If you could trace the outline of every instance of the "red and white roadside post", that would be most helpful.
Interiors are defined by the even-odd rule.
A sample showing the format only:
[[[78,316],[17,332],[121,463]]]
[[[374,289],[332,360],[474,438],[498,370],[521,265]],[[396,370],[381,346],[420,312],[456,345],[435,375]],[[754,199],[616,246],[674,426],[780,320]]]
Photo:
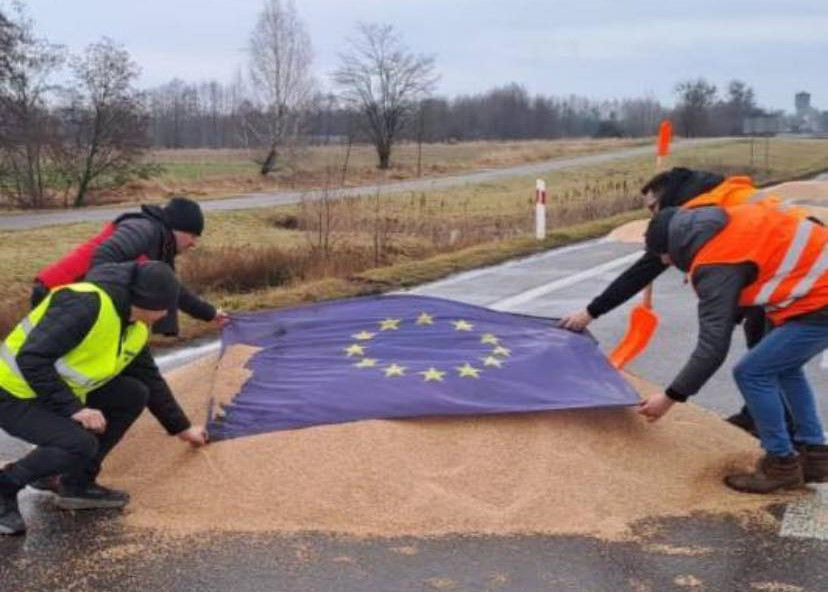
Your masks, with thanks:
[[[540,179],[536,180],[535,201],[535,231],[536,239],[541,240],[546,239],[546,184],[544,180]]]

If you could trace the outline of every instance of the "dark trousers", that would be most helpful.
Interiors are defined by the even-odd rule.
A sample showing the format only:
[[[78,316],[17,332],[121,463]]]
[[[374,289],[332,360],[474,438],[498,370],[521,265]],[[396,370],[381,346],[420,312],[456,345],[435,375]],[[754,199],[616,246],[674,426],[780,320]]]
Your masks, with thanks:
[[[20,487],[41,477],[62,474],[65,482],[80,485],[94,481],[101,469],[101,462],[120,440],[145,407],[149,396],[149,391],[146,385],[134,378],[118,376],[102,387],[88,394],[86,406],[100,410],[108,421],[104,434],[94,434],[72,419],[55,414],[36,399],[22,400],[0,390],[0,427],[11,435],[37,446],[34,450],[2,471],[6,478]]]

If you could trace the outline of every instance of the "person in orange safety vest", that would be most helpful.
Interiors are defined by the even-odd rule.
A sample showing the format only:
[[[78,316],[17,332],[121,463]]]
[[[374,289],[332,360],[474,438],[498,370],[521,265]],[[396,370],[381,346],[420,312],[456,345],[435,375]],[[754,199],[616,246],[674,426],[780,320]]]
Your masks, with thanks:
[[[805,482],[828,482],[828,448],[812,390],[802,367],[828,347],[828,230],[824,226],[776,207],[772,202],[726,207],[670,208],[660,211],[652,220],[645,235],[648,250],[688,274],[699,299],[699,340],[689,360],[666,390],[643,401],[638,411],[650,421],[660,419],[674,404],[694,395],[722,364],[728,352],[733,329],[740,307],[762,306],[774,328],[734,366],[733,376],[756,424],[761,445],[766,453],[753,473],[728,475],[726,485],[741,491],[764,493],[801,486]],[[784,420],[786,403],[794,420],[794,434],[788,432]]]

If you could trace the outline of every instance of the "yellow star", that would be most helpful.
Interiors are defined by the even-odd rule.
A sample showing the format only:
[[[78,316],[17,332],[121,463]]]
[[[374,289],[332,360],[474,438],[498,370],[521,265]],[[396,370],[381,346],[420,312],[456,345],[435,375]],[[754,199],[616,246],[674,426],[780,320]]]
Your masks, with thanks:
[[[501,355],[506,357],[510,355],[510,351],[509,349],[502,346],[498,346],[493,349],[492,353],[495,355]]]
[[[447,373],[443,371],[439,371],[432,367],[427,370],[418,373],[424,376],[425,381],[443,381],[443,376]]]
[[[479,378],[479,373],[481,370],[473,367],[467,362],[463,366],[454,368],[458,371],[460,377],[468,377]]]
[[[479,358],[484,362],[484,366],[493,366],[498,368],[502,368],[502,361],[499,359],[492,356],[488,356],[484,358]]]
[[[359,363],[353,364],[358,368],[371,368],[376,366],[378,360],[371,358],[363,358]]]
[[[376,335],[373,333],[363,330],[362,332],[355,334],[351,335],[352,338],[363,341],[372,339],[372,337]]]
[[[434,323],[433,316],[432,316],[424,312],[419,315],[419,316],[416,322],[417,325],[433,325]]]
[[[349,358],[356,355],[360,356],[364,355],[364,347],[357,344],[353,344],[348,347],[343,349]]]
[[[497,345],[499,344],[499,340],[494,334],[489,333],[482,335],[480,342],[484,344],[488,344]]]
[[[396,363],[392,363],[392,364],[384,369],[385,377],[398,376],[403,376],[406,368],[398,365]]]
[[[460,331],[471,331],[474,325],[464,320],[452,321],[455,327],[455,330]]]
[[[395,330],[399,329],[399,324],[402,319],[386,319],[379,322],[381,331],[391,330]]]

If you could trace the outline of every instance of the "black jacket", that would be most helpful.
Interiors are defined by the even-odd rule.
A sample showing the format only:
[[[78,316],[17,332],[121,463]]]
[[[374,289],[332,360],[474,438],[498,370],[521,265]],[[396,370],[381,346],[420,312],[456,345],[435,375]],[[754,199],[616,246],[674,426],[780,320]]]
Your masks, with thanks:
[[[60,376],[54,366],[57,360],[80,344],[94,324],[100,308],[100,299],[97,293],[80,293],[59,289],[53,296],[48,309],[27,338],[15,359],[23,376],[37,395],[37,401],[59,415],[68,417],[81,409],[82,405]],[[178,433],[190,427],[190,422],[178,404],[155,364],[147,346],[121,373],[143,381],[150,389],[148,408],[170,434]],[[129,286],[137,263],[130,262],[114,265],[103,265],[90,270],[85,280],[97,285],[110,296],[125,328],[129,324],[130,306]]]
[[[697,344],[690,358],[666,391],[668,396],[677,401],[684,401],[699,390],[724,362],[729,350],[734,327],[740,318],[743,309],[738,305],[741,291],[756,280],[757,268],[752,262],[739,264],[701,265],[696,268],[690,278],[698,297],[698,333]],[[704,207],[678,211],[670,223],[669,253],[673,262],[680,270],[687,272],[699,250],[725,227],[728,217],[724,209],[717,207]],[[796,318],[799,322],[828,324],[828,307]]]
[[[660,257],[646,251],[640,259],[618,277],[598,296],[587,306],[587,310],[593,318],[597,318],[619,306],[637,294],[668,268],[660,262]],[[694,198],[711,190],[724,181],[724,176],[707,172],[678,168],[673,169],[673,173],[659,200],[659,208],[676,207],[682,205]]]
[[[106,263],[116,263],[132,261],[144,254],[151,259],[165,262],[174,269],[175,257],[177,253],[175,239],[163,209],[158,206],[142,206],[140,213],[125,214],[115,220],[117,227],[114,233],[96,249],[91,262],[92,267]],[[179,330],[177,318],[177,308],[198,319],[206,321],[212,320],[216,314],[216,309],[182,285],[180,291],[178,307],[171,309],[167,315],[153,326],[153,332],[168,335],[177,335]]]

